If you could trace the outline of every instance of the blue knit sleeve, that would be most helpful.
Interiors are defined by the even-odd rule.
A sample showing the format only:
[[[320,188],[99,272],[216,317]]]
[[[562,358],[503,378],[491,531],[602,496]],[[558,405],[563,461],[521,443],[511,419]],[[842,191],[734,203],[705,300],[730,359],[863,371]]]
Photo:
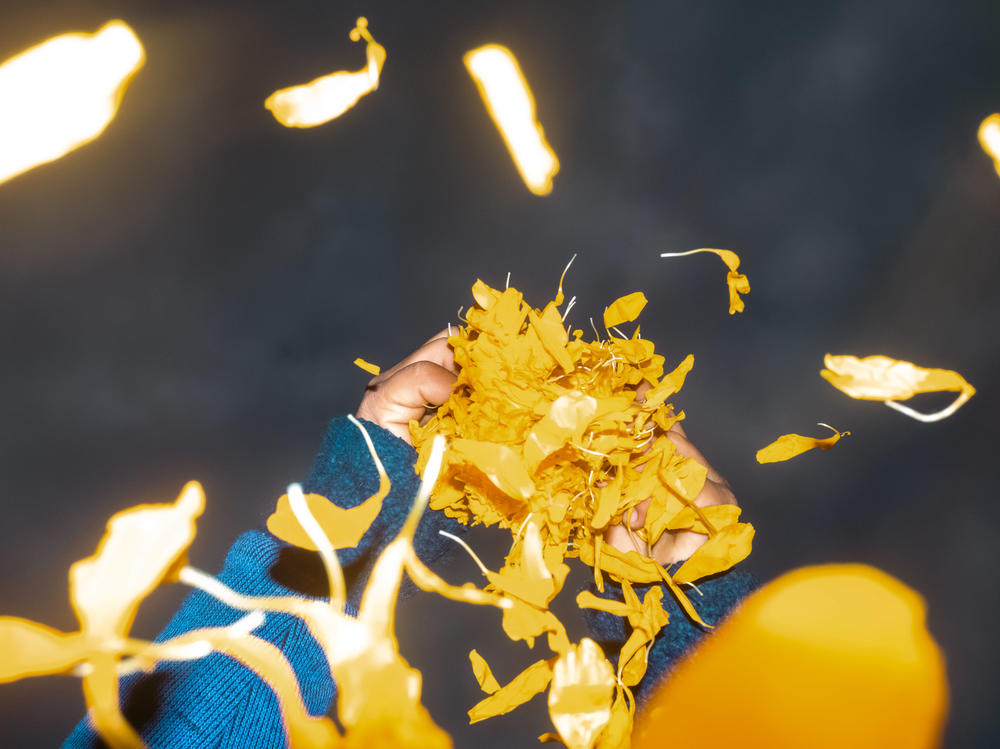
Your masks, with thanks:
[[[642,704],[657,683],[668,675],[675,662],[690,651],[708,633],[691,620],[679,605],[674,595],[663,586],[663,606],[670,620],[658,636],[649,652],[647,670],[635,691],[637,699]],[[742,599],[760,585],[753,573],[737,568],[698,583],[698,592],[690,591],[690,597],[699,614],[706,623],[714,626],[721,622]],[[592,638],[600,644],[614,661],[631,632],[627,619],[593,609],[584,609],[583,613]],[[600,593],[592,581],[589,588],[593,594],[609,599],[624,600],[621,586],[605,580],[605,593]],[[641,600],[644,596],[650,585],[632,586]]]
[[[159,664],[153,673],[129,676],[121,681],[123,712],[151,747],[191,748],[231,746],[254,748],[284,747],[286,742],[280,714],[272,690],[249,669],[225,655],[216,653],[195,661]],[[247,595],[321,597],[327,581],[317,555],[287,545],[261,529],[242,534],[230,550],[218,579],[230,587]],[[414,498],[419,481],[413,470],[416,454],[412,447],[377,425],[364,422],[392,484],[381,513],[355,549],[338,552],[349,583],[348,613],[354,614],[371,567],[382,549],[400,530]],[[346,418],[333,419],[303,489],[321,494],[342,507],[355,507],[378,489],[379,478],[359,429]],[[324,654],[300,619],[285,614],[270,614],[255,634],[282,649],[296,673],[307,709],[313,716],[328,713],[337,692]],[[200,591],[191,593],[156,641],[162,641],[197,628],[229,625],[243,616]],[[431,562],[448,549],[436,531],[442,529],[457,530],[456,524],[439,513],[427,513],[419,526],[415,546],[424,561]],[[64,744],[71,749],[105,746],[84,718]]]

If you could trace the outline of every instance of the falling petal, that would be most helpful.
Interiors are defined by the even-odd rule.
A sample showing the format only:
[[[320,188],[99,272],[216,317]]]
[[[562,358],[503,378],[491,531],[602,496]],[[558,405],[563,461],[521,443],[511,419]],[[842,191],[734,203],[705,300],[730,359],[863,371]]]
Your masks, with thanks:
[[[729,291],[729,313],[733,314],[744,311],[745,305],[740,295],[750,293],[750,285],[746,275],[738,273],[740,262],[739,256],[731,250],[703,248],[683,252],[673,253],[661,253],[660,257],[678,257],[705,252],[710,252],[719,256],[728,268],[727,283]]]
[[[877,355],[860,359],[849,355],[827,355],[824,360],[826,368],[820,372],[821,376],[842,392],[856,399],[881,400],[887,405],[919,421],[930,422],[947,418],[960,408],[977,391],[958,373],[951,370],[923,368],[908,362]],[[960,393],[955,401],[945,409],[931,414],[923,414],[897,402],[908,399],[918,394],[939,391],[952,391]]]
[[[548,697],[549,713],[553,723],[568,749],[591,749],[611,717],[611,707],[614,696],[615,678],[613,669],[599,646],[592,639],[584,638],[557,659],[552,672],[552,680]]]
[[[182,558],[195,535],[195,519],[203,513],[205,496],[199,483],[190,481],[184,488],[174,504],[143,505],[117,513],[108,523],[107,530],[94,555],[73,564],[69,572],[71,599],[83,631],[106,639],[127,635],[140,601],[165,579]]]
[[[522,178],[530,191],[537,195],[548,195],[552,189],[552,180],[559,169],[559,162],[554,152],[545,139],[541,125],[537,122],[534,98],[516,59],[508,48],[493,43],[470,51],[463,58],[466,67],[476,84],[489,113],[504,140]]]
[[[508,683],[478,703],[468,711],[471,724],[499,715],[505,714],[516,708],[547,688],[552,677],[552,660],[540,660],[529,666]]]
[[[636,320],[647,303],[645,295],[641,292],[634,292],[616,300],[605,309],[603,317],[605,328],[610,329],[618,325]]]
[[[374,40],[367,28],[369,22],[361,16],[349,34],[352,41],[366,40],[366,66],[355,72],[341,71],[320,77],[307,84],[293,86],[276,91],[267,98],[265,106],[283,126],[306,128],[323,124],[339,116],[355,105],[361,97],[377,89],[382,68],[386,58],[386,50]]]
[[[1000,113],[995,113],[986,118],[981,124],[978,133],[978,139],[983,149],[994,161],[994,166],[999,176],[1000,174]]]
[[[0,119],[0,183],[41,164],[53,161],[99,136],[115,116],[127,85],[146,60],[141,43],[131,28],[121,20],[113,20],[94,33],[71,33],[54,37],[31,48],[0,64],[0,99],[3,103],[3,115]]]
[[[827,450],[839,441],[841,437],[849,435],[850,431],[841,432],[827,425],[819,424],[832,430],[835,434],[826,438],[813,438],[795,434],[787,434],[782,436],[756,453],[756,461],[762,464],[766,463],[786,461],[803,453],[816,448]]]
[[[356,358],[353,363],[363,370],[377,377],[381,373],[381,369],[378,365],[370,363],[361,358]]]
[[[11,682],[25,677],[66,672],[87,655],[87,639],[79,634],[68,634],[31,621],[14,617],[0,617],[0,683]]]
[[[474,649],[469,654],[469,656],[474,675],[481,689],[488,694],[492,694],[499,690],[500,687],[485,659]]]

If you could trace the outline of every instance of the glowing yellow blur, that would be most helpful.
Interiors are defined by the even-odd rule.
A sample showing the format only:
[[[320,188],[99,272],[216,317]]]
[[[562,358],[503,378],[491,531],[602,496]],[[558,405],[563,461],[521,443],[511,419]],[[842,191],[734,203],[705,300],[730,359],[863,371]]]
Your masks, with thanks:
[[[367,18],[359,17],[349,36],[352,41],[366,40],[367,66],[355,72],[339,71],[316,79],[309,83],[281,89],[271,94],[265,101],[265,107],[270,110],[277,120],[284,126],[305,128],[319,125],[336,118],[355,105],[362,96],[377,89],[381,70],[386,58],[386,50],[375,41],[369,32]]]
[[[129,25],[114,19],[94,33],[69,33],[51,38],[5,61],[0,68],[0,183],[41,164],[55,160],[99,136],[116,114],[122,96],[132,76],[145,62],[145,54],[141,43]]]
[[[536,119],[535,101],[516,59],[507,47],[491,44],[466,52],[463,61],[476,84],[488,110],[501,134],[524,181],[531,192],[537,195],[548,195],[552,189],[552,179],[559,169],[558,159],[544,137],[543,129]]]
[[[986,153],[994,159],[994,165],[999,176],[1000,174],[1000,113],[996,113],[991,115],[984,120],[979,129],[978,134],[979,141]]]

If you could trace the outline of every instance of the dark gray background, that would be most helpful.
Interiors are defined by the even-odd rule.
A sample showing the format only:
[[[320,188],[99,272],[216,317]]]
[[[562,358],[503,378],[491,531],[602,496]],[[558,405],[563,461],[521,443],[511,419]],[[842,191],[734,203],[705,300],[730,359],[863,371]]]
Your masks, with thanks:
[[[571,253],[580,253],[566,281],[578,326],[619,295],[642,289],[650,299],[641,324],[671,363],[692,352],[697,362],[680,399],[693,439],[732,483],[759,533],[751,562],[765,580],[799,564],[867,561],[896,575],[927,597],[930,629],[947,653],[952,699],[948,746],[996,746],[998,600],[995,575],[1000,534],[995,486],[1000,180],[975,140],[979,121],[1000,107],[1000,5],[994,2],[889,2],[440,3],[7,1],[0,10],[0,60],[58,31],[95,28],[114,16],[130,22],[145,44],[149,60],[128,91],[118,117],[97,142],[0,187],[0,466],[2,611],[73,629],[66,587],[67,566],[92,551],[110,514],[140,501],[170,501],[188,478],[203,481],[209,502],[190,558],[215,571],[234,536],[262,521],[287,482],[303,477],[329,417],[355,408],[367,376],[350,364],[356,355],[389,366],[455,317],[476,277],[502,285],[506,272],[538,307],[547,302]],[[547,727],[541,704],[468,729],[463,712],[478,698],[465,653],[480,647],[504,682],[537,655],[501,638],[496,616],[421,595],[400,606],[399,625],[405,654],[425,671],[425,702],[462,747],[528,746]],[[551,197],[537,198],[525,190],[461,63],[462,52],[489,41],[511,46],[536,93],[540,120],[563,165]],[[878,404],[847,399],[817,376],[827,352],[886,355],[961,371],[980,391],[954,418],[938,424],[918,424]],[[272,90],[363,63],[363,49],[346,38],[360,13],[389,53],[380,89],[339,120],[309,131],[284,130],[261,105]],[[79,684],[69,677],[48,677],[0,687],[0,744],[53,747],[83,713]],[[757,466],[753,453],[783,432],[820,433],[817,420],[854,432],[829,453],[811,453],[786,464]],[[739,250],[753,287],[743,316],[727,315],[724,267],[713,257],[659,260],[658,252],[704,246]],[[154,635],[183,592],[168,588],[143,605],[135,632]],[[503,534],[478,533],[471,540],[492,565],[502,560]],[[478,579],[472,563],[460,558],[445,574],[456,581]],[[948,400],[929,395],[916,405],[934,409]]]

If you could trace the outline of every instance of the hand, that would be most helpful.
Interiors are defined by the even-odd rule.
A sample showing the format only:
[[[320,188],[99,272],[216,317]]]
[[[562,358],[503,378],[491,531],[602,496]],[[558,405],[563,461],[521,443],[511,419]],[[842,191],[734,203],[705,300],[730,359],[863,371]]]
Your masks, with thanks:
[[[412,445],[409,424],[411,419],[420,420],[448,399],[457,375],[453,352],[447,341],[449,332],[446,328],[426,342],[411,355],[393,367],[370,380],[355,416],[377,424]]]

